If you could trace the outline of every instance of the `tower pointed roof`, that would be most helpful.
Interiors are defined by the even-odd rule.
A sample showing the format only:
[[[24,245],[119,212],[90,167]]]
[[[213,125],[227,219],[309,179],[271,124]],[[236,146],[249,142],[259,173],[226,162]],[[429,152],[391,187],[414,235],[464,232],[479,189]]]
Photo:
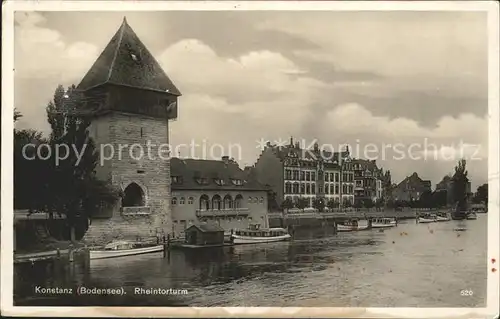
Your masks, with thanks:
[[[87,90],[107,83],[141,89],[160,91],[175,95],[180,96],[180,92],[163,70],[160,65],[128,24],[126,18],[124,18],[122,24],[80,83],[77,88],[81,90]]]

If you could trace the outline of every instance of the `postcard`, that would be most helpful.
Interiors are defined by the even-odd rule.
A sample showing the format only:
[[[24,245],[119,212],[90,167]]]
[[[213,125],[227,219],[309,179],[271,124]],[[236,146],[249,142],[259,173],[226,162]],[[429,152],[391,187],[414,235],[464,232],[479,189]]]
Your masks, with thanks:
[[[57,317],[294,317],[499,318],[499,8],[497,2],[225,1],[38,1],[8,1],[3,5],[2,80],[1,310],[3,315]]]

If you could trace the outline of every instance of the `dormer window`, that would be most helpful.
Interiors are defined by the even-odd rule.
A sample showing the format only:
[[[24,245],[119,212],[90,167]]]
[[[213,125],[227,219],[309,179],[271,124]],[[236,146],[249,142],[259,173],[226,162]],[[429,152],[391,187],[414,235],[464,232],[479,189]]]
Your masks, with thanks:
[[[172,176],[171,179],[172,179],[172,183],[175,184],[181,184],[182,182],[182,177],[180,176]]]
[[[198,184],[203,185],[207,185],[208,183],[208,179],[206,178],[197,178],[195,179]]]
[[[243,181],[240,179],[233,179],[230,181],[234,184],[233,185],[239,186],[243,185]]]
[[[222,179],[214,179],[214,181],[217,185],[221,186],[225,185],[225,181]]]

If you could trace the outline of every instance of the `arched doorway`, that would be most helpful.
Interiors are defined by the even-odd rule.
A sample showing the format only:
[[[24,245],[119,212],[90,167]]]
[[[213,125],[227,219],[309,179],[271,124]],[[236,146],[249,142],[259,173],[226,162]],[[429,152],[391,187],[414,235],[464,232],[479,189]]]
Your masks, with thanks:
[[[220,196],[218,195],[214,195],[212,199],[212,209],[216,210],[220,210],[222,207],[221,203],[222,201]]]
[[[125,207],[138,207],[145,206],[145,198],[144,193],[142,189],[139,185],[135,183],[131,183],[125,188],[124,192],[124,196],[122,202],[122,206]]]
[[[209,210],[209,201],[210,201],[208,196],[204,194],[200,198],[199,205],[199,209],[202,210]]]
[[[239,195],[236,195],[234,202],[234,208],[242,208],[243,206],[243,196],[241,194],[237,194]]]
[[[233,203],[232,198],[229,194],[224,197],[224,208],[227,209],[233,208],[232,205]]]

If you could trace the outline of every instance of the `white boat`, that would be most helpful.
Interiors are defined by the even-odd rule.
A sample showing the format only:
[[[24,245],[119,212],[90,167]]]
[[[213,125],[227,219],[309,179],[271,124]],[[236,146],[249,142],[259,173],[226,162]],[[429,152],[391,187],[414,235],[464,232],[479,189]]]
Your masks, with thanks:
[[[450,221],[451,219],[451,218],[448,213],[438,213],[436,216],[436,220],[437,222]]]
[[[344,232],[357,231],[358,229],[358,224],[357,220],[349,220],[342,223],[337,224],[337,231],[340,232]]]
[[[112,258],[128,256],[141,254],[159,252],[164,250],[163,245],[154,245],[134,242],[124,241],[117,241],[106,245],[103,249],[90,250],[89,253],[91,260],[108,258]]]
[[[231,236],[231,241],[235,244],[242,244],[263,243],[283,241],[290,240],[291,236],[286,229],[282,228],[275,228],[261,229],[259,224],[253,224],[255,225],[250,225],[249,229],[235,230]]]
[[[432,223],[437,222],[437,216],[436,214],[432,214],[426,213],[427,214],[423,214],[417,217],[417,222],[420,223]]]
[[[397,224],[395,219],[393,218],[376,218],[372,219],[372,228],[384,228],[395,227]]]
[[[470,213],[468,213],[466,219],[469,220],[476,220],[477,218],[477,217],[476,213],[472,212]]]

